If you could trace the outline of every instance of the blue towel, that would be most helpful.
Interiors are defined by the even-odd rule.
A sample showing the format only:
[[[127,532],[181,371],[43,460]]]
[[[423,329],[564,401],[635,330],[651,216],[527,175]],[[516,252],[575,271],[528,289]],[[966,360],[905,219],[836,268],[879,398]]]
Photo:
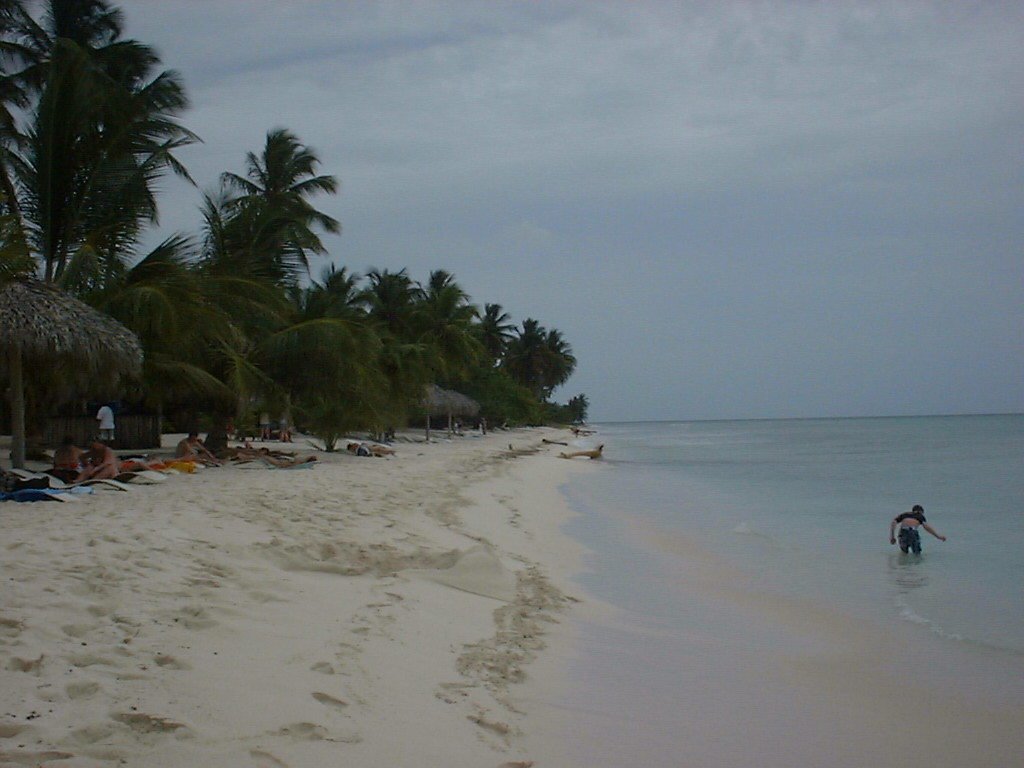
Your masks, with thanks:
[[[65,492],[65,491],[49,489],[22,489],[16,491],[5,493],[0,493],[0,501],[32,502],[39,501],[60,501],[55,496]]]

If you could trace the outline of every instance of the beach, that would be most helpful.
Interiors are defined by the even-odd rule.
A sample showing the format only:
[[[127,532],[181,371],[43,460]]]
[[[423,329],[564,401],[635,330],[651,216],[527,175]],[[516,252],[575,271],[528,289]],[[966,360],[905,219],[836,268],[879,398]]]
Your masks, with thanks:
[[[1012,465],[1022,443],[1021,416],[906,419],[600,425],[604,461],[560,460],[558,440],[583,449],[599,438],[574,439],[566,430],[535,429],[397,444],[390,459],[320,453],[313,468],[277,471],[259,463],[213,468],[124,492],[100,489],[74,503],[4,504],[3,595],[0,610],[0,766],[404,766],[612,768],[623,765],[700,768],[879,765],[906,768],[1017,765],[1024,754],[1018,724],[1024,714],[1024,638],[1018,578],[1024,529],[1017,517],[1023,487]],[[929,539],[922,557],[895,552],[886,542],[888,510],[905,496],[924,500],[930,519],[950,540]],[[999,542],[978,534],[995,526],[1003,533]]]
[[[559,531],[571,514],[557,489],[572,473],[587,472],[588,460],[562,461],[545,438],[565,440],[568,432],[536,428],[430,442],[399,442],[392,458],[320,453],[311,470],[270,469],[258,463],[210,468],[125,492],[99,489],[73,503],[3,503],[2,596],[0,608],[0,765],[259,767],[430,765],[481,767],[543,765],[546,709],[531,700],[530,676],[535,668],[550,670],[549,685],[570,645],[566,617],[580,598],[569,579],[582,567],[583,547]]]

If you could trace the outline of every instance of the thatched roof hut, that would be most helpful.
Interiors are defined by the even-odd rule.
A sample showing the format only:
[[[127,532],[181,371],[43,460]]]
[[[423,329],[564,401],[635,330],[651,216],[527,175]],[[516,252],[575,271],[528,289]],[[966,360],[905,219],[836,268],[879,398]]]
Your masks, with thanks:
[[[431,384],[427,388],[423,404],[429,415],[436,416],[476,416],[480,411],[480,405],[474,400],[460,393]]]
[[[93,380],[98,376],[113,377],[120,373],[136,374],[141,368],[143,353],[138,338],[124,326],[50,284],[31,279],[23,279],[0,287],[0,361],[10,378],[12,421],[12,463],[17,467],[24,466],[24,374],[41,375],[59,365],[72,365],[73,376],[80,381]]]
[[[452,419],[456,416],[476,416],[480,411],[480,405],[474,400],[460,393],[431,384],[427,387],[422,404],[427,414],[426,438],[429,442],[430,436],[430,420],[432,416],[447,417],[449,433],[452,431]]]

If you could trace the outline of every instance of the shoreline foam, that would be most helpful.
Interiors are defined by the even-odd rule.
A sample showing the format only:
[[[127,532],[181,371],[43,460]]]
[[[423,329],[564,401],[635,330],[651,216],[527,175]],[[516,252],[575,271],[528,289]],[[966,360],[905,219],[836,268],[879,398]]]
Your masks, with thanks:
[[[4,504],[3,594],[0,610],[0,766],[53,762],[69,768],[88,765],[235,766],[403,765],[492,766],[530,762],[544,746],[537,709],[520,687],[573,598],[568,578],[580,568],[582,548],[558,530],[571,513],[556,489],[563,479],[586,464],[554,460],[556,447],[540,443],[552,431],[532,429],[430,444],[404,443],[393,460],[322,454],[315,470],[302,472],[224,466],[126,493],[99,491],[76,505]]]

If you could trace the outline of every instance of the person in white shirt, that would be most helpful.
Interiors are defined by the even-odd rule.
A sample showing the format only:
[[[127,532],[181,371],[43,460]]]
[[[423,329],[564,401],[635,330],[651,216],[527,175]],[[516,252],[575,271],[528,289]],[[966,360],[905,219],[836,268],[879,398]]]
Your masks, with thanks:
[[[98,411],[95,417],[98,422],[99,438],[105,442],[109,442],[114,440],[114,436],[115,424],[113,411],[109,405],[103,404]]]

